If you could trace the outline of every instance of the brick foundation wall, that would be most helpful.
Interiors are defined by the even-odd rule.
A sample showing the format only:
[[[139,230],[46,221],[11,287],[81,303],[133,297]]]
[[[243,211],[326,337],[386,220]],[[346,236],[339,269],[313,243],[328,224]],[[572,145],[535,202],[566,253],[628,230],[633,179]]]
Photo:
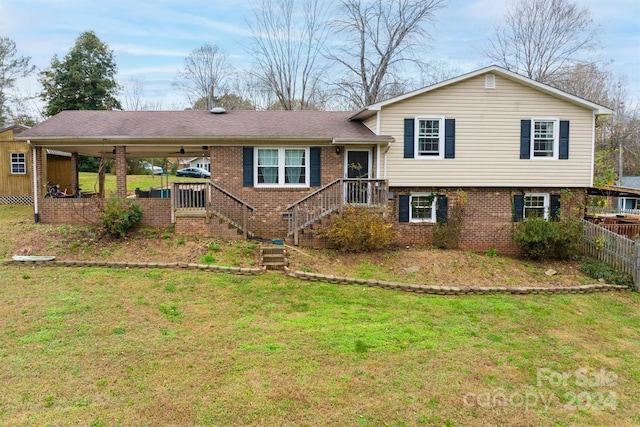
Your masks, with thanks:
[[[433,223],[399,223],[398,218],[398,195],[422,192],[432,192],[449,196],[448,206],[450,215],[456,204],[455,191],[463,190],[466,198],[460,238],[460,249],[479,252],[483,252],[491,248],[496,249],[498,253],[509,254],[517,253],[517,249],[512,242],[512,232],[514,227],[512,206],[513,196],[517,194],[530,193],[539,193],[560,194],[562,189],[552,188],[465,188],[461,189],[433,188],[390,188],[394,194],[394,199],[388,202],[389,217],[399,235],[398,244],[420,244],[429,245],[433,243],[433,230],[437,225]],[[585,200],[586,194],[585,189],[572,189],[570,206],[561,206],[562,211],[575,210],[579,203]],[[565,204],[568,200],[562,199]]]
[[[39,207],[39,218],[41,223],[84,225],[97,225],[97,213],[103,207],[104,199],[96,198],[83,198],[79,199],[71,198],[48,198],[46,199],[39,199],[38,203]],[[164,227],[171,226],[171,205],[169,199],[136,199],[136,202],[140,204],[143,208],[143,217],[140,224],[144,226],[159,227]]]

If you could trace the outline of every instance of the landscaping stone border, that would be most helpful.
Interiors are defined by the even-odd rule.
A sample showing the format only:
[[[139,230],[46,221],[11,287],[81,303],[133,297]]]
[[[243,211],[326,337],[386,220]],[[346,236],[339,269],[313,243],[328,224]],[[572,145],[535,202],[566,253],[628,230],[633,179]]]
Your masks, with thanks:
[[[563,287],[483,287],[471,286],[463,287],[408,284],[396,282],[392,282],[373,279],[361,279],[296,271],[289,274],[291,276],[303,280],[328,282],[329,283],[349,285],[358,285],[372,287],[378,287],[388,289],[395,289],[404,291],[437,295],[461,295],[508,294],[516,294],[520,295],[535,294],[582,294],[613,291],[631,291],[631,288],[627,286],[604,284],[582,285]]]
[[[205,264],[188,263],[180,262],[168,263],[146,262],[122,262],[100,261],[67,261],[63,260],[43,261],[29,261],[3,260],[0,264],[7,265],[39,266],[50,267],[89,267],[128,268],[169,268],[173,269],[178,268],[207,271],[215,271],[238,275],[247,275],[249,276],[260,275],[264,273],[263,269],[256,267],[248,268],[221,266]]]
[[[613,291],[631,291],[631,287],[619,285],[602,284],[582,285],[562,287],[489,287],[465,286],[467,287],[423,285],[384,281],[375,279],[363,279],[296,271],[287,275],[303,280],[333,283],[333,284],[356,285],[389,289],[395,289],[403,291],[436,295],[469,295],[500,294],[516,294],[520,295],[533,294],[582,294]],[[203,264],[178,262],[170,263],[142,262],[83,261],[68,261],[64,260],[42,261],[30,261],[2,260],[0,265],[14,265],[48,267],[87,267],[130,268],[160,268],[185,269],[222,272],[231,274],[253,276],[264,274],[264,269],[256,267],[247,268],[222,266]]]

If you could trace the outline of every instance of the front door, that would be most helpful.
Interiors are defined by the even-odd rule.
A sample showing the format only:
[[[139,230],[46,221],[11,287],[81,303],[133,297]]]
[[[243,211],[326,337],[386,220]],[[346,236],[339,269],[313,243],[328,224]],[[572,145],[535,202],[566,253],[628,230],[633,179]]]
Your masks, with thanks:
[[[370,172],[370,168],[371,150],[347,150],[345,161],[345,175],[348,179],[345,183],[345,199],[347,203],[354,204],[367,204],[369,200],[370,191],[368,179]]]

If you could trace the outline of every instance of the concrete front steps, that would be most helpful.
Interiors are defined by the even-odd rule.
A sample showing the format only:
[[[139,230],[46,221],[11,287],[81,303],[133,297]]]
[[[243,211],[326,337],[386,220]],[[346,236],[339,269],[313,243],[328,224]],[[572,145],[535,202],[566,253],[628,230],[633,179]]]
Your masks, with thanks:
[[[284,245],[262,245],[260,249],[260,257],[261,261],[260,265],[267,270],[286,271],[288,268],[288,260],[286,256],[286,250]]]

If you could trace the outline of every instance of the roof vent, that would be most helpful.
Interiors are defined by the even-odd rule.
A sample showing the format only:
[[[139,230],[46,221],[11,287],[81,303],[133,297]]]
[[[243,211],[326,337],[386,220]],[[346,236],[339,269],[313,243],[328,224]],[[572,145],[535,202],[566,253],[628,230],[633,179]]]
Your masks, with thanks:
[[[485,89],[495,89],[495,75],[493,74],[486,74],[485,77]]]
[[[215,107],[209,111],[214,114],[221,114],[226,113],[226,110],[224,108],[220,107]]]

